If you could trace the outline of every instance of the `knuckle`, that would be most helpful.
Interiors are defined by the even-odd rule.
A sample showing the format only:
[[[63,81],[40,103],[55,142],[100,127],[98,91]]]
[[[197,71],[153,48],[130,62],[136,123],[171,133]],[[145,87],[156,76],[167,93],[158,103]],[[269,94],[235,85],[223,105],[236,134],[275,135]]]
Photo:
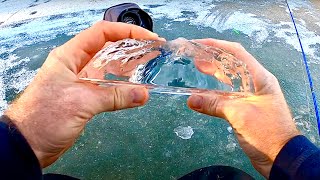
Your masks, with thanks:
[[[114,88],[113,89],[113,93],[114,97],[113,102],[113,108],[114,110],[118,110],[122,108],[121,107],[123,103],[123,99],[121,94],[122,94],[120,89],[116,87]]]
[[[269,78],[272,83],[278,83],[278,80],[274,74],[270,73],[270,74]]]
[[[244,48],[241,43],[235,42],[233,42],[233,46],[234,46],[236,50],[243,50]]]
[[[271,73],[269,72],[263,80],[261,86],[262,87],[260,91],[264,93],[271,94],[277,93],[281,93],[281,89],[279,85],[278,79]]]
[[[271,85],[278,84],[279,83],[278,80],[275,75],[270,72],[268,72],[266,76],[264,81]]]
[[[61,61],[63,61],[63,51],[62,47],[57,47],[53,49],[49,54],[49,56],[53,58],[54,59]]]
[[[108,21],[102,20],[98,21],[95,25],[97,27],[102,27],[107,25],[108,23]]]
[[[57,57],[58,53],[58,48],[57,47],[52,50],[51,51],[49,54],[49,56],[56,57]]]
[[[209,99],[207,107],[206,109],[210,112],[207,112],[211,114],[215,114],[217,113],[218,103],[218,98],[214,97],[215,98],[210,98],[210,101]]]

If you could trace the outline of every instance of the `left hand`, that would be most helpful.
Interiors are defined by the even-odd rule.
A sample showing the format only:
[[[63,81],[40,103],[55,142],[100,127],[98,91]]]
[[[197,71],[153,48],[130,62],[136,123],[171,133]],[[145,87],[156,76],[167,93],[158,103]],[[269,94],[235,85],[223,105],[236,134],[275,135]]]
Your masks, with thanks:
[[[27,140],[34,152],[43,168],[48,166],[54,162],[67,150],[71,147],[84,128],[87,122],[96,114],[107,111],[112,111],[140,106],[145,104],[148,98],[148,93],[145,88],[128,86],[121,86],[105,88],[94,85],[79,82],[77,75],[81,70],[108,41],[115,41],[127,38],[158,40],[158,35],[137,26],[121,23],[116,23],[101,21],[90,28],[84,31],[63,45],[53,50],[50,54],[33,81],[24,92],[19,99],[14,102],[4,114],[10,118]]]

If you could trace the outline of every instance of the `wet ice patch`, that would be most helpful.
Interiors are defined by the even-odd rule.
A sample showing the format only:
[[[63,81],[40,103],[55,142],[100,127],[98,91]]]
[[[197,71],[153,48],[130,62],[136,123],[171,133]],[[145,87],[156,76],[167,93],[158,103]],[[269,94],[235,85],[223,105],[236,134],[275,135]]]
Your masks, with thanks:
[[[191,126],[183,127],[185,126],[179,126],[174,129],[174,133],[179,137],[186,140],[188,139],[192,139],[191,138],[194,133],[194,132]]]

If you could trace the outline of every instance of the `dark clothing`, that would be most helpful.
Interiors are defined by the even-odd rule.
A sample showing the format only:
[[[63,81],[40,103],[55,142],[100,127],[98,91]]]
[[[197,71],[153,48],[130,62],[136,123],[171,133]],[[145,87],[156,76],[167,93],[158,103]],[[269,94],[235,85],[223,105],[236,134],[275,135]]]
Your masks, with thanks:
[[[320,179],[320,150],[305,137],[303,136],[297,136],[292,139],[285,145],[277,156],[270,173],[270,179],[306,179],[310,180],[315,179]]]
[[[239,169],[233,167],[227,166],[221,166],[215,165],[213,166],[207,167],[196,170],[178,179],[179,180],[254,180],[254,178],[250,176],[250,175]]]
[[[43,178],[41,169],[38,161],[30,146],[24,138],[6,116],[2,116],[0,120],[0,179],[22,179],[35,180]],[[270,179],[320,179],[320,150],[307,139],[303,136],[296,136],[285,145],[278,155],[275,161],[270,174]]]
[[[20,180],[26,179],[29,180],[38,180],[42,179],[42,174],[39,162],[33,151],[25,139],[14,126],[6,116],[2,116],[0,124],[0,179],[7,180],[15,179]]]

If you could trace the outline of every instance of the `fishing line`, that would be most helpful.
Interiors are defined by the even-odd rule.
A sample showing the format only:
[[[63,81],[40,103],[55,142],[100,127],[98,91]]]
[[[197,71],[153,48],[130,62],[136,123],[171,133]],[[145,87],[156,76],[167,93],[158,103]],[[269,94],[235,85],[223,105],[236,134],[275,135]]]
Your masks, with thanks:
[[[320,134],[320,119],[319,114],[318,105],[316,97],[316,94],[314,89],[313,82],[310,70],[307,59],[306,55],[303,48],[301,39],[297,28],[293,14],[289,5],[288,1],[287,0],[285,1],[286,3],[291,17],[296,33],[296,34],[298,38],[302,54],[303,60],[305,67],[307,75],[309,82],[310,89],[312,96],[314,107],[316,118],[317,120],[318,130],[319,136]]]

